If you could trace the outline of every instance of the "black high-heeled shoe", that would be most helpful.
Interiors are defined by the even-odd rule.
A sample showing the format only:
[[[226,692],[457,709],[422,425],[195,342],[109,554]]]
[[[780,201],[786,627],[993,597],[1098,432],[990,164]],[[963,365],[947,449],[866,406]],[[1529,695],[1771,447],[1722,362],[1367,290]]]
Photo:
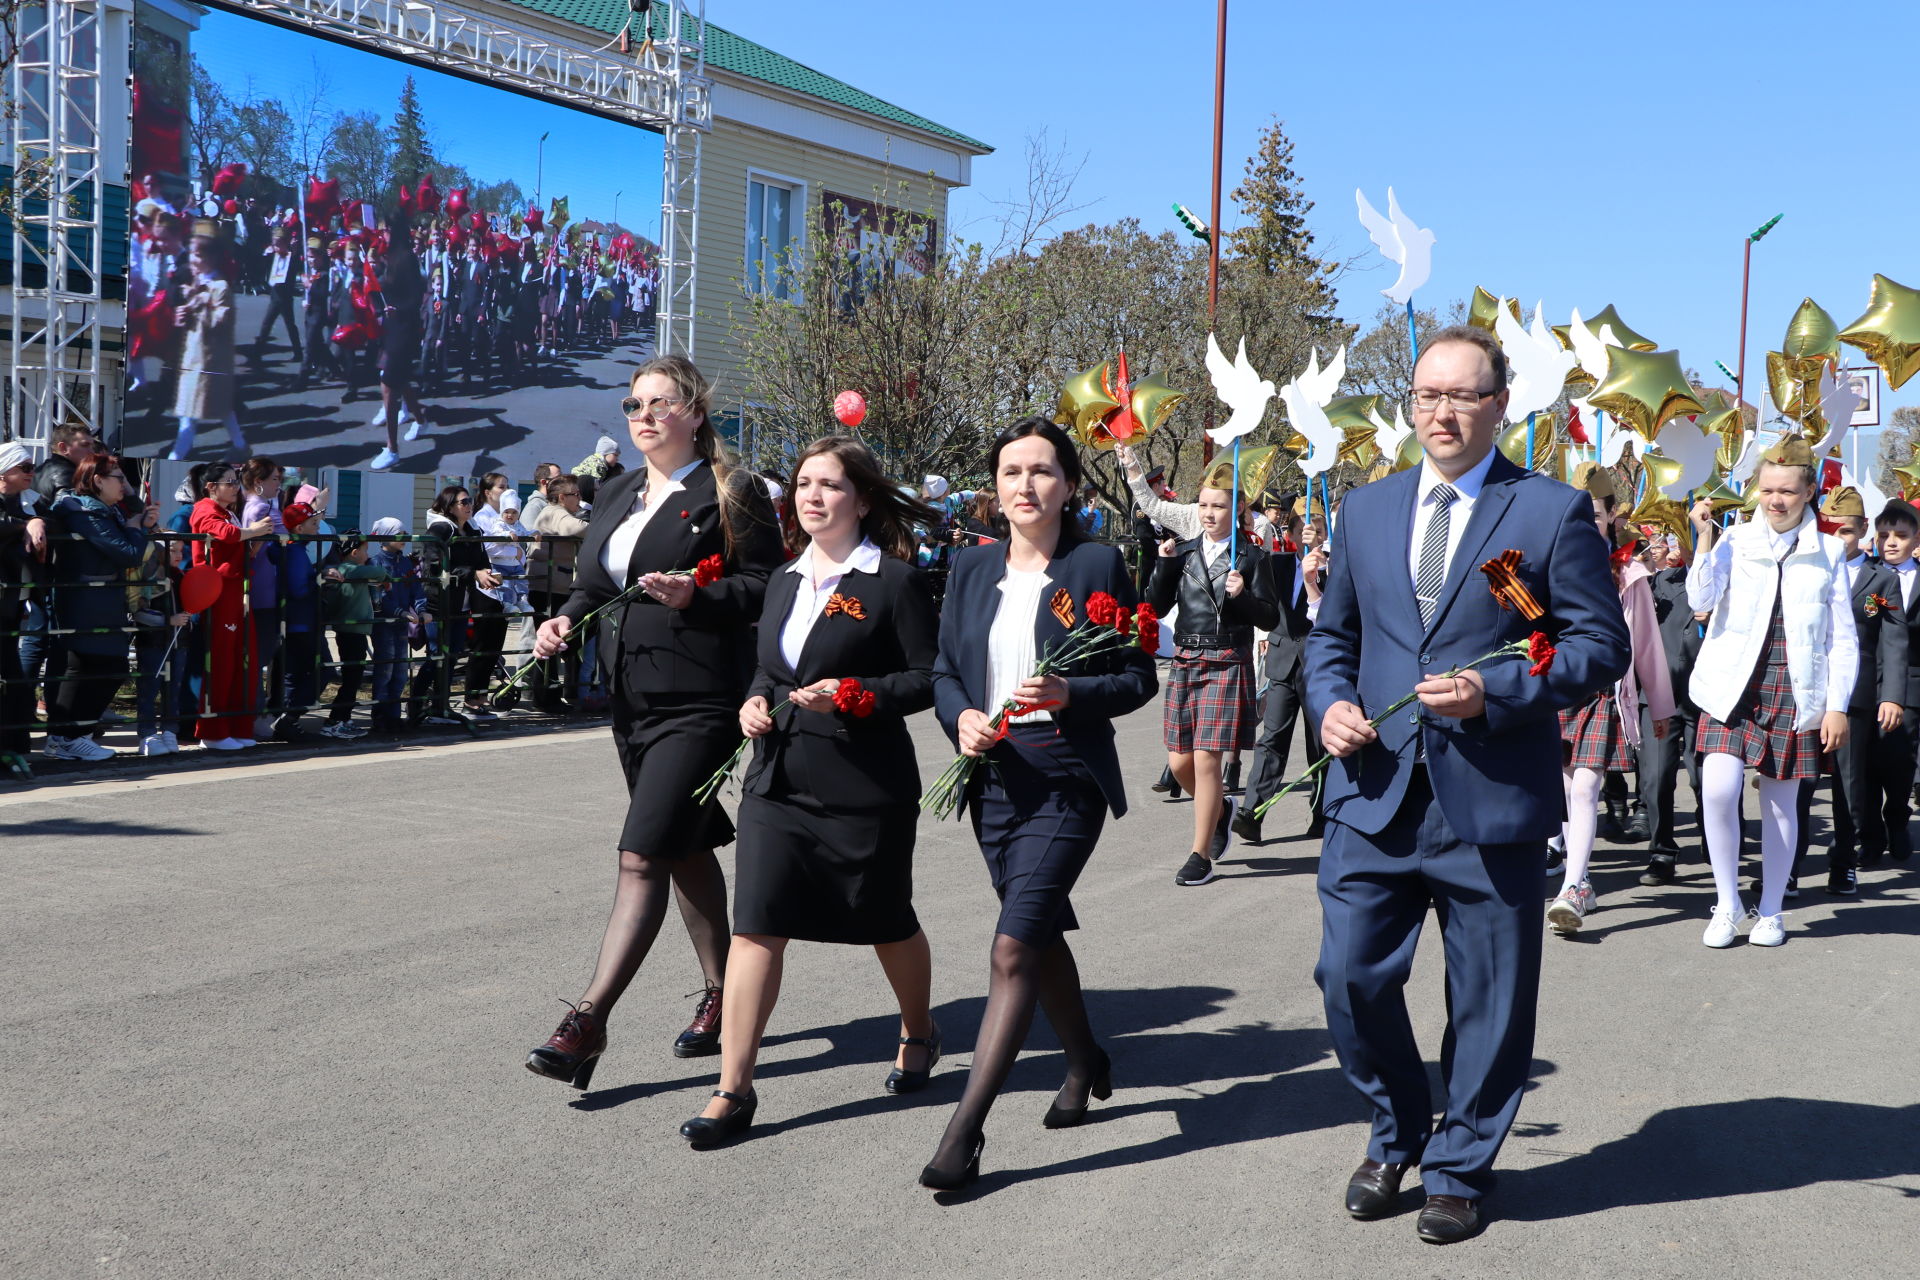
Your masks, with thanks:
[[[735,1105],[726,1115],[716,1118],[698,1116],[683,1123],[679,1130],[680,1135],[696,1148],[717,1144],[738,1137],[750,1129],[757,1106],[757,1090],[750,1089],[748,1094],[744,1096],[723,1090],[715,1090],[710,1096],[730,1099]]]
[[[951,1191],[963,1189],[975,1181],[979,1175],[981,1158],[985,1143],[984,1134],[976,1136],[971,1155],[966,1165],[956,1174],[945,1172],[932,1163],[925,1165],[919,1176],[919,1185],[937,1191]]]
[[[931,1037],[900,1037],[898,1043],[923,1048],[928,1052],[928,1062],[923,1070],[910,1070],[895,1066],[884,1082],[885,1091],[894,1094],[905,1094],[919,1091],[925,1088],[935,1067],[942,1057],[942,1040],[940,1030],[936,1022]]]
[[[1075,1109],[1063,1108],[1056,1104],[1050,1104],[1043,1121],[1043,1127],[1049,1129],[1062,1129],[1078,1126],[1083,1122],[1088,1110],[1088,1102]],[[1089,1091],[1090,1098],[1106,1101],[1112,1096],[1111,1071],[1111,1058],[1102,1051],[1100,1063],[1092,1079]]]

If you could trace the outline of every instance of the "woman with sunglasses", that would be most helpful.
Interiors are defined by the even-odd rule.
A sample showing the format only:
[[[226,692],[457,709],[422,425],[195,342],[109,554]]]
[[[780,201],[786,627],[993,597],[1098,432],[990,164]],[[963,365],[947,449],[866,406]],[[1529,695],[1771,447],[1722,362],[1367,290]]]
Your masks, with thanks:
[[[131,489],[117,457],[96,452],[83,458],[75,468],[71,489],[60,496],[53,509],[63,531],[79,537],[62,543],[54,560],[58,625],[73,632],[65,637],[66,669],[51,700],[48,735],[43,753],[50,759],[93,761],[113,758],[114,752],[92,740],[103,714],[128,675],[127,571],[142,564],[159,512],[151,505],[131,521],[122,512]]]
[[[202,477],[202,495],[189,517],[189,531],[199,537],[192,545],[193,567],[211,565],[221,578],[221,594],[208,612],[209,664],[195,736],[209,748],[226,751],[254,746],[253,692],[258,686],[257,649],[246,601],[246,542],[273,535],[272,521],[264,517],[242,527],[236,515],[243,497],[239,477],[231,465],[211,464]]]
[[[706,980],[693,1020],[673,1046],[677,1057],[707,1056],[719,1051],[721,1002],[729,939],[725,881],[713,850],[734,840],[733,825],[715,801],[697,805],[692,795],[731,755],[740,741],[739,711],[754,667],[753,634],[771,573],[783,560],[780,532],[766,490],[749,472],[729,468],[711,414],[711,385],[689,359],[666,355],[639,365],[622,405],[632,442],[647,463],[600,486],[576,562],[574,590],[558,614],[538,628],[534,657],[549,659],[585,639],[571,634],[581,619],[600,609],[598,645],[611,700],[615,746],[630,790],[629,806],[619,838],[616,891],[591,983],[552,1036],[527,1057],[528,1070],[585,1089],[607,1044],[606,1020],[652,946],[672,897],[677,899]]]

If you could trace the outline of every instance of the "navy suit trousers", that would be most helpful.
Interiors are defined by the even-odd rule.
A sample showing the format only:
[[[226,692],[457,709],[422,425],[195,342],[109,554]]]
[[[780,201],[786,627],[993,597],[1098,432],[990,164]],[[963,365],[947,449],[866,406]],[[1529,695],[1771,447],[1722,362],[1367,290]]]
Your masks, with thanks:
[[[1404,802],[1389,825],[1372,837],[1330,820],[1318,872],[1324,937],[1315,979],[1322,988],[1328,1025],[1343,1073],[1374,1107],[1368,1157],[1384,1162],[1421,1161],[1424,1192],[1480,1199],[1493,1185],[1492,1165],[1516,1115],[1531,1067],[1542,942],[1545,841],[1481,846],[1460,840],[1433,799],[1425,768],[1415,765]],[[1415,1039],[1403,995],[1428,909],[1438,916],[1446,962],[1449,1021],[1440,1053],[1446,1107],[1437,1128],[1423,1056]]]

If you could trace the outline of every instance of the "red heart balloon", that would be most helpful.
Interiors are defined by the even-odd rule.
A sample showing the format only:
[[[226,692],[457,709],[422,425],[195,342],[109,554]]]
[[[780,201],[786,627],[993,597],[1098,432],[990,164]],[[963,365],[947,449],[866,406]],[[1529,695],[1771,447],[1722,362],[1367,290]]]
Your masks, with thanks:
[[[212,607],[218,600],[222,591],[222,577],[211,564],[201,564],[190,568],[181,580],[178,593],[183,612],[199,614]]]

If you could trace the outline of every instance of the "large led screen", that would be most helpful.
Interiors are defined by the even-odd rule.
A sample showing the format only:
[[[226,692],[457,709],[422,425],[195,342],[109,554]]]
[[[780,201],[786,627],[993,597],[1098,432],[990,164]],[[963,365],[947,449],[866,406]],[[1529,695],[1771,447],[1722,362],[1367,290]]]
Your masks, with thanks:
[[[220,10],[206,10],[193,29],[145,6],[135,43],[134,170],[124,447],[132,455],[198,461],[268,455],[285,465],[468,475],[498,470],[523,479],[542,460],[572,466],[592,451],[633,364],[652,352],[657,288],[662,139],[644,129]]]

